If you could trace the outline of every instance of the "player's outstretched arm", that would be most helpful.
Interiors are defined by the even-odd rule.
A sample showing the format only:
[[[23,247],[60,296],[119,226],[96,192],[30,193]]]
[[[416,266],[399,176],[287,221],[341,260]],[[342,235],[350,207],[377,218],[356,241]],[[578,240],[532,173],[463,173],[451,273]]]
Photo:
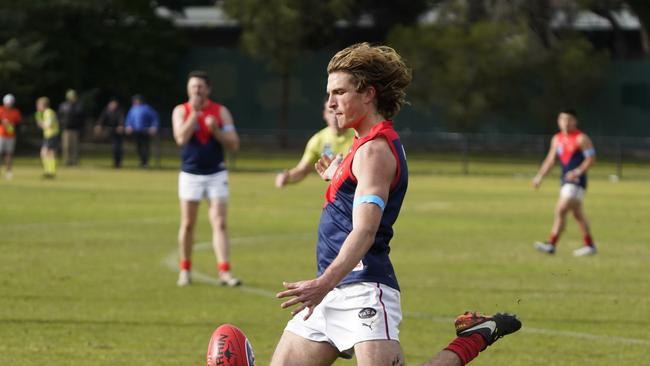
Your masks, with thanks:
[[[281,188],[288,184],[300,182],[315,169],[315,164],[321,156],[320,151],[320,147],[318,143],[318,133],[310,138],[305,148],[302,158],[296,166],[290,169],[287,169],[279,173],[276,177],[275,184],[277,188]]]
[[[311,163],[307,161],[300,161],[296,166],[290,169],[280,172],[276,177],[275,184],[277,188],[281,188],[288,184],[301,182],[313,169]]]

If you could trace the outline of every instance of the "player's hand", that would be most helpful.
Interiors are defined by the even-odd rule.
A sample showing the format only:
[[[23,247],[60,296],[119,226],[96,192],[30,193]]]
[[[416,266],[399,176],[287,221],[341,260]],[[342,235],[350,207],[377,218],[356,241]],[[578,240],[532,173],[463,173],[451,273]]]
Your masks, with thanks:
[[[194,95],[189,97],[189,102],[190,104],[193,110],[193,111],[198,112],[202,110],[203,109],[204,99],[201,97]]]
[[[327,155],[323,155],[315,164],[315,168],[319,175],[326,181],[330,181],[333,177],[335,173],[343,158],[342,154],[339,154],[334,157],[331,157]]]
[[[126,129],[125,130],[127,135],[129,135],[133,133],[133,128],[131,127],[126,127]]]
[[[536,175],[533,179],[531,183],[532,183],[532,186],[536,189],[540,187],[542,181],[542,177],[538,175]]]
[[[283,287],[287,289],[287,290],[277,293],[276,298],[294,297],[281,304],[281,308],[285,309],[291,306],[298,304],[300,304],[290,312],[293,317],[307,307],[308,311],[304,318],[306,321],[312,314],[314,309],[332,289],[332,288],[320,279],[316,279],[312,280],[302,281],[291,283],[283,282]]]
[[[566,181],[571,182],[577,183],[579,182],[579,178],[582,173],[578,168],[568,171],[565,176]]]
[[[148,128],[148,134],[152,136],[154,136],[157,132],[157,128],[153,127],[149,127],[151,128]]]
[[[280,173],[278,173],[275,180],[275,184],[276,188],[281,188],[287,184],[289,177],[289,171],[285,169],[285,170]]]
[[[94,128],[94,132],[95,136],[101,136],[102,132],[102,126],[100,125],[95,125]]]
[[[211,131],[215,131],[213,130],[217,129],[217,122],[215,117],[211,115],[209,115],[205,117],[205,124],[210,130]]]

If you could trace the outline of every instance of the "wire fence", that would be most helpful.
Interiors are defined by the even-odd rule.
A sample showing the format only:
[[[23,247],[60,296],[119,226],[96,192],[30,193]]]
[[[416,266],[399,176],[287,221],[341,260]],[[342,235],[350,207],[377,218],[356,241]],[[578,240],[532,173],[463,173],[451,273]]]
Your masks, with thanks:
[[[535,173],[537,168],[548,152],[551,136],[535,135],[447,133],[446,132],[398,131],[409,158],[409,169],[415,173],[448,174],[497,174],[530,175]],[[238,130],[241,138],[241,151],[228,156],[230,170],[270,170],[286,168],[287,160],[298,160],[307,141],[314,131],[289,130],[281,134],[275,129]],[[596,148],[598,162],[592,170],[592,174],[611,179],[650,179],[650,137],[590,136]],[[164,129],[152,141],[153,167],[177,167],[178,147],[174,144],[171,129]],[[99,138],[90,134],[85,134],[81,146],[81,155],[110,155],[111,148],[110,141],[106,136]],[[18,155],[36,154],[41,141],[34,134],[19,137]],[[127,137],[125,141],[125,154],[132,154],[134,143]]]

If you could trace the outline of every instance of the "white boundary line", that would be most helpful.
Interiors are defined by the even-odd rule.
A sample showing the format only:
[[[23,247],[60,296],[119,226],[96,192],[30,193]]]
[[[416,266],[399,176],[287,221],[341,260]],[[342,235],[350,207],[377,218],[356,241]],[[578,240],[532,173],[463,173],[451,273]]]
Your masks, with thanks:
[[[650,340],[613,336],[599,335],[588,333],[539,328],[532,328],[525,325],[521,331],[527,333],[583,339],[608,343],[612,342],[617,343],[631,345],[650,346]],[[409,318],[422,319],[438,323],[446,323],[450,324],[454,320],[452,318],[437,316],[421,312],[414,312],[404,311],[404,316]],[[266,298],[275,298],[275,292],[264,289],[243,285],[235,288],[243,292],[260,296]],[[199,271],[192,270],[192,280],[210,285],[221,286],[220,281],[213,277]],[[177,252],[175,251],[165,257],[162,261],[162,265],[175,272],[178,270],[178,261]],[[268,239],[268,236],[259,236],[255,237],[243,237],[232,239],[232,243],[243,242],[253,240]],[[211,242],[203,242],[194,244],[194,250],[198,251],[202,251],[211,249]]]
[[[634,345],[641,345],[646,346],[650,345],[650,340],[612,336],[604,336],[588,333],[538,328],[533,328],[523,325],[521,332],[553,336],[562,336],[572,338],[578,338],[596,341],[611,342]],[[434,316],[426,313],[418,312],[405,312],[405,316],[413,318],[423,319],[438,323],[449,323],[453,321],[451,318]]]
[[[58,222],[54,221],[48,222],[40,222],[4,224],[0,224],[0,230],[26,230],[47,227],[51,227],[60,228],[64,227],[81,228],[89,228],[94,226],[119,224],[124,225],[135,224],[139,225],[146,224],[158,224],[164,222],[178,221],[178,217],[161,217],[159,218],[142,218],[122,219],[114,220],[116,219],[77,221],[68,221]]]

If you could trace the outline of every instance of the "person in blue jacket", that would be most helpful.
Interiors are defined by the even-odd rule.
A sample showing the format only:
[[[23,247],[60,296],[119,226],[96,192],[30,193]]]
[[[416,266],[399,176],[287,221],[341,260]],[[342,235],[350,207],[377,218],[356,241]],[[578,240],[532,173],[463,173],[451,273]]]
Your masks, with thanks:
[[[125,122],[125,131],[127,135],[133,135],[136,141],[137,151],[140,161],[140,168],[147,168],[150,155],[150,149],[151,137],[157,134],[160,124],[159,115],[150,105],[146,103],[142,95],[137,94],[132,97],[132,106],[127,114]]]

